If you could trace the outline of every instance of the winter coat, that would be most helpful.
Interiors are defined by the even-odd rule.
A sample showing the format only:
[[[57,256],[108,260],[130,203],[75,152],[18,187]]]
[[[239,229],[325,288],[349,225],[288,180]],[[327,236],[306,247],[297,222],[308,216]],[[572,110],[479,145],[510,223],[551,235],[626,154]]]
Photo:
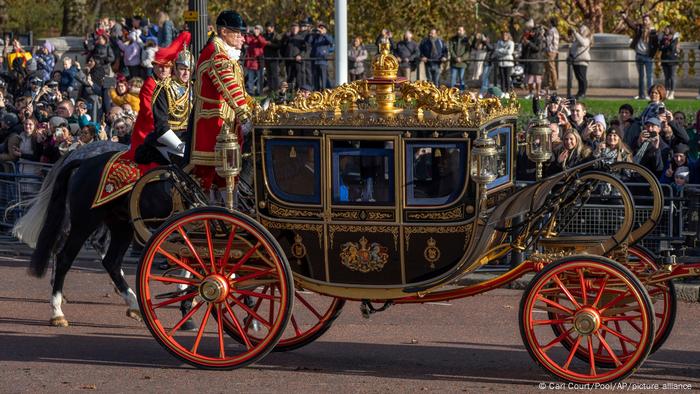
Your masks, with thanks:
[[[39,72],[42,79],[45,82],[49,80],[54,69],[55,65],[55,58],[53,54],[47,53],[49,54],[39,54],[34,57],[37,63],[37,71]]]
[[[353,75],[360,75],[364,74],[365,68],[364,62],[368,57],[368,53],[364,46],[360,45],[359,47],[351,47],[348,51],[348,60],[350,63],[349,73]]]
[[[176,34],[174,25],[172,21],[166,20],[163,24],[163,26],[159,28],[157,35],[158,43],[159,47],[166,47],[170,45],[172,41]]]
[[[264,48],[264,57],[267,59],[274,58],[278,58],[281,56],[282,42],[282,35],[278,33],[274,32],[270,33],[267,32],[262,35],[267,42],[267,44]],[[280,59],[273,59],[277,61]]]
[[[244,64],[244,68],[251,70],[259,70],[262,66],[260,63],[260,58],[262,58],[264,54],[264,48],[268,43],[262,35],[255,36],[253,35],[246,35],[245,40],[247,46]]]
[[[417,42],[411,41],[402,40],[397,43],[394,54],[398,59],[400,68],[407,68],[409,67],[414,68],[419,57],[420,53]],[[408,61],[404,61],[405,58]]]
[[[438,38],[431,40],[430,38],[426,38],[421,41],[419,48],[421,56],[427,58],[429,63],[435,63],[439,64],[442,62],[442,58],[448,58],[448,49],[442,39]]]
[[[94,82],[101,86],[104,77],[110,74],[111,70],[111,64],[115,61],[115,56],[111,47],[108,43],[107,45],[95,45],[90,52],[90,54],[94,59],[96,63],[94,68],[98,68],[101,70],[92,70],[93,83]]]
[[[125,104],[129,104],[136,114],[137,112],[138,114],[140,101],[138,95],[130,92],[126,92],[125,94],[121,95],[117,93],[115,88],[108,89],[113,104],[120,107]]]
[[[494,56],[497,61],[497,65],[500,67],[514,67],[514,59],[513,54],[515,46],[512,40],[505,41],[501,40],[498,40],[494,52]]]
[[[66,91],[70,87],[75,87],[76,83],[75,79],[79,71],[76,65],[72,65],[68,70],[61,70],[61,77],[59,85],[61,91]]]
[[[544,75],[545,45],[544,38],[535,36],[530,39],[523,42],[523,53],[521,57],[532,61],[524,62],[525,74],[534,75]],[[536,62],[531,60],[542,60]]]
[[[574,40],[570,48],[569,55],[573,65],[588,66],[591,58],[590,53],[591,42],[590,38],[582,36],[578,31],[573,31]]]
[[[679,33],[675,33],[671,36],[661,35],[659,37],[659,49],[661,53],[661,60],[672,61],[674,65],[678,59],[678,53]]]
[[[466,60],[467,60],[469,53],[470,46],[468,37],[456,35],[451,38],[449,42],[449,49],[450,63],[451,67],[458,68],[466,68],[467,64]],[[457,58],[460,58],[460,61],[457,61]]]
[[[140,36],[137,32],[133,32],[129,34],[130,41],[128,45],[120,40],[116,41],[119,47],[123,53],[124,65],[127,66],[137,66],[141,65],[141,52],[143,43],[141,40]]]
[[[305,51],[306,47],[306,42],[302,33],[299,33],[295,35],[286,34],[283,39],[282,46],[282,56],[289,58],[294,58],[297,56],[302,56]]]
[[[331,38],[326,34],[315,33],[313,34],[309,34],[306,39],[307,44],[310,49],[310,57],[313,59],[314,65],[327,65],[327,56],[329,55],[333,42]]]
[[[141,55],[141,64],[143,67],[148,69],[153,68],[153,60],[155,60],[155,55],[158,50],[158,47],[154,46],[150,46],[152,47],[146,47],[142,50]]]

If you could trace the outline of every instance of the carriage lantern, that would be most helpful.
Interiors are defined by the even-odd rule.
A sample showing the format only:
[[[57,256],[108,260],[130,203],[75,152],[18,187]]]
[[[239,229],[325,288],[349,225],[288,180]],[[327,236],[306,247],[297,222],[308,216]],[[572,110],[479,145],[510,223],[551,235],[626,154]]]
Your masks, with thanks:
[[[542,169],[543,163],[549,160],[552,154],[552,143],[551,139],[552,135],[552,131],[549,127],[548,123],[544,116],[540,116],[531,126],[529,132],[527,133],[526,150],[527,157],[537,165],[537,171],[536,176],[538,180],[542,177]]]
[[[489,136],[485,130],[482,130],[481,135],[475,140],[472,152],[471,175],[472,179],[479,185],[480,189],[481,203],[485,203],[486,199],[486,186],[497,178],[499,163],[499,152],[495,140]]]
[[[235,177],[241,172],[241,152],[236,133],[230,133],[230,127],[225,123],[220,133],[217,137],[215,148],[215,160],[217,164],[215,170],[218,175],[226,179],[227,191],[227,207],[232,210],[233,208],[233,193],[235,186]]]

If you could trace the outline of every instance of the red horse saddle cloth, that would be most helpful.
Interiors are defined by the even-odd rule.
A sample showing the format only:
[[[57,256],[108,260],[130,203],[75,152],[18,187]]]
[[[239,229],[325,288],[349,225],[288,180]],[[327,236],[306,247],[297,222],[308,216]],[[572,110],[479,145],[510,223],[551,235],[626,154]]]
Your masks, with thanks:
[[[123,158],[122,157],[127,151],[117,153],[109,160],[104,168],[100,178],[100,182],[91,208],[95,208],[107,203],[131,191],[138,180],[145,171],[148,166],[141,166],[131,160]]]

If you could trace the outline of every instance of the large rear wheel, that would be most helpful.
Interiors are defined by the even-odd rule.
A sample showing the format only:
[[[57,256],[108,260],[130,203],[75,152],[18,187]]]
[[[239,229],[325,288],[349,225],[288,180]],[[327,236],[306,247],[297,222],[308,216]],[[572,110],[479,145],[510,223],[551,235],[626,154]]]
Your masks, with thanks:
[[[604,383],[623,379],[639,368],[650,352],[654,339],[654,314],[651,300],[645,288],[629,269],[614,261],[602,257],[590,256],[572,256],[550,264],[535,276],[522,297],[520,312],[520,328],[524,343],[532,357],[547,371],[565,380],[580,383]],[[599,362],[601,355],[605,355],[613,361],[611,365]],[[555,333],[553,326],[564,327],[563,332]],[[569,339],[574,341],[570,346],[564,345]],[[579,359],[578,354],[584,354],[588,357]],[[556,312],[555,318],[551,318],[550,312]]]
[[[260,359],[272,350],[281,337],[291,316],[294,294],[292,274],[286,258],[280,246],[266,229],[248,216],[221,208],[205,207],[184,212],[167,221],[149,241],[144,251],[138,271],[138,298],[144,321],[156,340],[172,354],[183,361],[201,368],[216,369],[233,369],[248,365]],[[166,258],[175,268],[162,273],[153,263],[160,258]],[[245,316],[253,316],[258,329],[256,338],[249,337],[246,327],[252,321]],[[239,334],[241,342],[232,339],[223,327],[233,327]],[[195,331],[186,331],[181,328],[192,318],[198,327]],[[265,313],[258,313],[251,305],[265,305]],[[183,308],[181,303],[192,303],[191,307]],[[273,293],[264,290],[275,288]]]

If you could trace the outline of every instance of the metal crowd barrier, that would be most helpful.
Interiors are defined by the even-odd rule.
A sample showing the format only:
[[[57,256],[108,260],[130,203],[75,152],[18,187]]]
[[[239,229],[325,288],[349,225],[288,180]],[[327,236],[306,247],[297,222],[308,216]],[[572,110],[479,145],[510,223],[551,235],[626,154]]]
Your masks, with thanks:
[[[4,172],[0,172],[0,233],[9,232],[16,221],[25,213],[28,208],[26,203],[34,197],[39,191],[44,178],[50,169],[52,165],[41,163],[21,160],[16,163],[8,162],[4,162],[0,168]]]

